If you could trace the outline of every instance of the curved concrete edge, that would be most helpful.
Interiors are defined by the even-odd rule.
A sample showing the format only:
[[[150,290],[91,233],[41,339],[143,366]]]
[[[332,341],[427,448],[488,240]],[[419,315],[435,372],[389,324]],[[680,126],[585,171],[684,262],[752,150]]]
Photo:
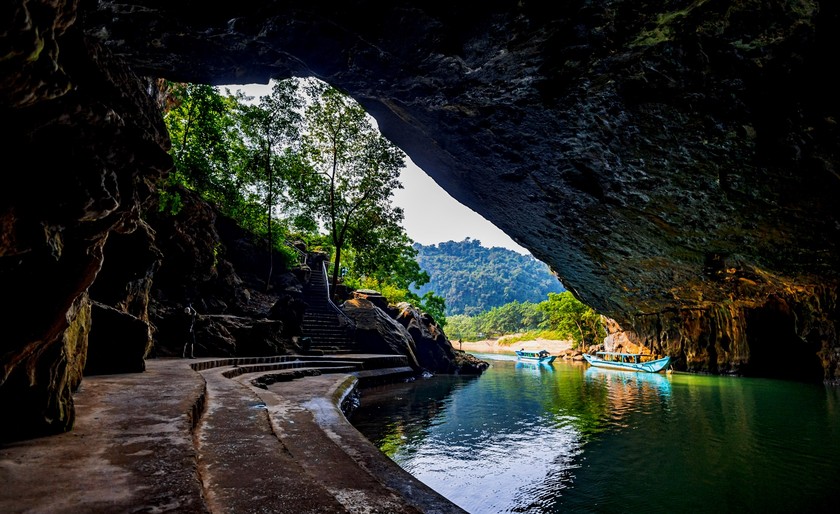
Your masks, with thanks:
[[[0,446],[0,513],[95,514],[117,512],[170,512],[207,514],[216,511],[211,500],[214,482],[202,474],[199,440],[204,418],[243,404],[252,413],[262,412],[270,429],[260,441],[280,440],[267,451],[265,445],[253,445],[233,430],[217,450],[220,456],[236,453],[248,465],[230,471],[246,485],[244,490],[235,485],[224,490],[225,498],[243,507],[235,512],[265,511],[269,504],[282,507],[274,512],[387,512],[391,514],[466,513],[398,466],[355,429],[339,408],[360,383],[358,376],[345,372],[300,378],[261,389],[251,384],[247,373],[232,379],[223,377],[217,363],[163,358],[149,360],[144,373],[87,377],[75,396],[77,415],[75,428],[67,433]],[[280,475],[287,487],[269,488],[273,503],[255,504],[247,487],[260,489],[249,478],[256,465],[271,475]],[[230,384],[228,398],[213,397],[211,387]],[[265,411],[255,409],[254,401],[265,404]]]
[[[355,377],[351,376],[345,379],[337,379],[327,396],[331,409],[324,409],[318,400],[313,400],[305,405],[311,410],[319,412],[315,419],[319,426],[365,471],[373,476],[385,486],[397,492],[411,504],[427,514],[446,513],[467,513],[465,511],[406,471],[381,451],[355,428],[346,417],[340,407],[345,399],[356,391],[360,381]],[[330,411],[330,415],[323,415]]]
[[[386,490],[398,496],[409,506],[425,514],[467,514],[465,511],[406,471],[383,453],[352,426],[340,408],[345,399],[356,391],[360,381],[354,374],[338,373],[312,377],[307,377],[272,385],[266,390],[253,386],[250,382],[251,374],[236,378],[252,389],[265,401],[275,433],[294,451],[295,443],[287,440],[292,436],[287,425],[291,411],[307,411],[308,417],[295,416],[295,424],[308,418],[313,421],[310,430],[316,429],[323,433],[346,458],[320,463],[320,466],[352,476],[362,472],[372,477]],[[346,464],[348,458],[352,463],[352,468]]]

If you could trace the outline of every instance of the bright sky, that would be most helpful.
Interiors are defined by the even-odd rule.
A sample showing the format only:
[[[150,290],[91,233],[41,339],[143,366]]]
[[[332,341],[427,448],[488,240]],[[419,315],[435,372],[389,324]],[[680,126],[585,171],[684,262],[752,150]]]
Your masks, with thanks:
[[[408,235],[416,242],[427,245],[448,241],[461,241],[468,237],[480,241],[484,247],[502,247],[524,254],[529,254],[529,251],[516,243],[506,234],[479,214],[463,205],[453,198],[430,177],[408,158],[401,174],[401,181],[405,189],[395,191],[394,204],[403,208],[405,217],[403,224]],[[248,96],[259,97],[270,93],[271,86],[262,84],[224,86],[235,92],[239,88]]]
[[[481,241],[482,246],[507,248],[522,254],[529,254],[529,251],[516,243],[506,234],[479,214],[455,200],[421,169],[407,158],[407,165],[402,171],[400,179],[405,188],[395,192],[394,203],[404,209],[405,217],[403,225],[410,237],[420,244],[429,245],[447,241],[460,241],[468,237]]]

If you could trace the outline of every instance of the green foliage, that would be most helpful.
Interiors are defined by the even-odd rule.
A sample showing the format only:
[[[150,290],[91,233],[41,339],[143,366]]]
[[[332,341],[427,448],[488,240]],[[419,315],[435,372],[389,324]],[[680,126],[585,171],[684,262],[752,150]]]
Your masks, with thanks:
[[[293,80],[276,81],[270,95],[261,96],[257,105],[239,104],[237,110],[240,123],[239,127],[244,137],[242,170],[252,195],[257,197],[264,210],[265,232],[269,252],[274,252],[277,237],[276,229],[273,225],[275,208],[286,190],[286,178],[297,175],[306,166],[298,149],[299,145],[302,118],[300,111],[303,106],[303,99],[299,93],[297,82]],[[269,266],[266,284],[270,283],[273,270],[273,260],[269,258]]]
[[[518,342],[525,341],[530,341],[539,339],[552,340],[565,340],[569,339],[566,334],[553,330],[531,330],[524,332],[519,332],[502,336],[498,340],[498,344],[502,346],[510,346]]]
[[[347,244],[356,248],[359,255],[372,255],[371,249],[393,246],[403,235],[399,226],[403,213],[392,205],[393,191],[402,187],[398,179],[404,163],[404,153],[379,133],[372,120],[358,104],[342,92],[324,83],[311,81],[306,88],[309,103],[305,111],[302,149],[306,165],[296,177],[294,196],[331,235],[333,249],[333,284],[337,283],[341,268],[342,252]]]
[[[531,302],[522,302],[514,301],[473,316],[457,315],[449,317],[450,327],[448,331],[449,335],[460,339],[473,340],[496,337],[507,334],[537,329],[545,318],[538,305]]]
[[[451,338],[471,341],[502,336],[508,334],[524,333],[524,338],[533,338],[537,337],[574,340],[574,346],[596,344],[602,341],[606,334],[601,322],[600,315],[574,297],[570,292],[566,291],[562,293],[550,293],[547,300],[536,304],[529,302],[512,302],[474,316],[456,315],[449,317],[447,333]]]
[[[239,196],[238,185],[230,172],[239,142],[236,136],[237,121],[234,113],[235,99],[224,97],[213,86],[188,84],[167,83],[165,120],[172,143],[171,151],[175,167],[163,189],[161,207],[176,212],[180,204],[174,185],[185,186],[200,192],[205,199],[216,203]]]
[[[417,306],[423,311],[432,316],[440,328],[446,327],[448,323],[445,313],[446,309],[445,299],[442,297],[437,295],[432,291],[427,291],[420,300]]]
[[[397,178],[404,164],[404,153],[380,134],[369,116],[348,96],[321,82],[292,79],[275,82],[270,94],[256,99],[221,92],[212,86],[167,83],[165,119],[171,138],[175,168],[160,191],[160,208],[175,214],[182,207],[178,191],[191,188],[265,242],[268,249],[281,258],[287,267],[296,262],[298,257],[283,242],[290,238],[303,240],[311,251],[322,251],[333,257],[333,281],[343,275],[348,285],[381,290],[392,302],[409,301],[433,315],[443,325],[443,299],[426,290],[422,297],[410,289],[427,284],[429,277],[415,260],[417,252],[402,226],[403,212],[392,204],[393,191],[402,187]],[[269,266],[267,284],[273,271]]]
[[[575,298],[570,291],[549,294],[548,299],[539,305],[539,309],[545,314],[546,318],[540,325],[544,328],[557,330],[568,335],[578,345],[582,344],[591,345],[602,341],[606,334],[599,315],[592,309]]]
[[[450,241],[428,246],[416,244],[415,248],[418,252],[417,260],[421,268],[429,274],[430,279],[426,285],[419,284],[414,290],[421,295],[432,289],[446,299],[447,314],[452,315],[460,314],[475,315],[514,301],[523,302],[538,302],[544,299],[549,292],[560,292],[564,290],[558,279],[545,264],[528,255],[522,255],[510,250],[498,247],[490,248],[483,247],[480,241],[468,238],[460,242]]]

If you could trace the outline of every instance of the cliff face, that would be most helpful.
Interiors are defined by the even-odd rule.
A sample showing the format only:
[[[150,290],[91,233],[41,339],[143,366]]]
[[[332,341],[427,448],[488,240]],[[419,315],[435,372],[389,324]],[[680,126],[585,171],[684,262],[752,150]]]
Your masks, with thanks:
[[[79,381],[98,316],[119,323],[120,317],[98,311],[92,286],[107,269],[108,240],[141,231],[140,213],[171,164],[164,126],[145,77],[220,84],[256,82],[293,75],[315,75],[351,93],[376,117],[384,133],[457,199],[490,219],[558,273],[567,289],[659,351],[673,355],[682,369],[773,374],[787,361],[796,362],[797,378],[838,379],[838,288],[840,261],[838,97],[830,86],[840,26],[836,4],[816,1],[637,1],[495,2],[478,10],[466,1],[435,9],[408,2],[345,2],[331,7],[303,2],[235,2],[208,10],[185,2],[13,2],[6,6],[0,64],[0,107],[6,172],[0,194],[0,287],[3,291],[0,405],[50,432],[72,423],[72,390]],[[132,317],[127,327],[147,324],[144,302],[128,301],[146,290],[145,269],[122,279],[117,310]]]

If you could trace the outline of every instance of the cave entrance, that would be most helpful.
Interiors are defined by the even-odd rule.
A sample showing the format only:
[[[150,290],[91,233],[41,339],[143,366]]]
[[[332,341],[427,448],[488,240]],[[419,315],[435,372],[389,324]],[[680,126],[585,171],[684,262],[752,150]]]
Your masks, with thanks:
[[[484,246],[505,248],[523,255],[530,255],[530,251],[516,243],[512,238],[481,215],[461,203],[453,197],[407,156],[400,178],[403,188],[394,192],[394,203],[403,210],[404,216],[402,224],[413,241],[425,245],[430,245],[448,241],[461,241],[467,239],[480,240]],[[234,93],[239,90],[245,95],[254,99],[270,94],[274,81],[264,84],[255,83],[247,84],[229,84],[216,87],[222,92],[228,90]]]
[[[750,351],[750,362],[745,374],[753,376],[813,382],[823,381],[823,369],[817,353],[821,343],[798,336],[796,328],[796,315],[782,298],[772,297],[764,305],[758,308],[746,311],[747,339]]]

